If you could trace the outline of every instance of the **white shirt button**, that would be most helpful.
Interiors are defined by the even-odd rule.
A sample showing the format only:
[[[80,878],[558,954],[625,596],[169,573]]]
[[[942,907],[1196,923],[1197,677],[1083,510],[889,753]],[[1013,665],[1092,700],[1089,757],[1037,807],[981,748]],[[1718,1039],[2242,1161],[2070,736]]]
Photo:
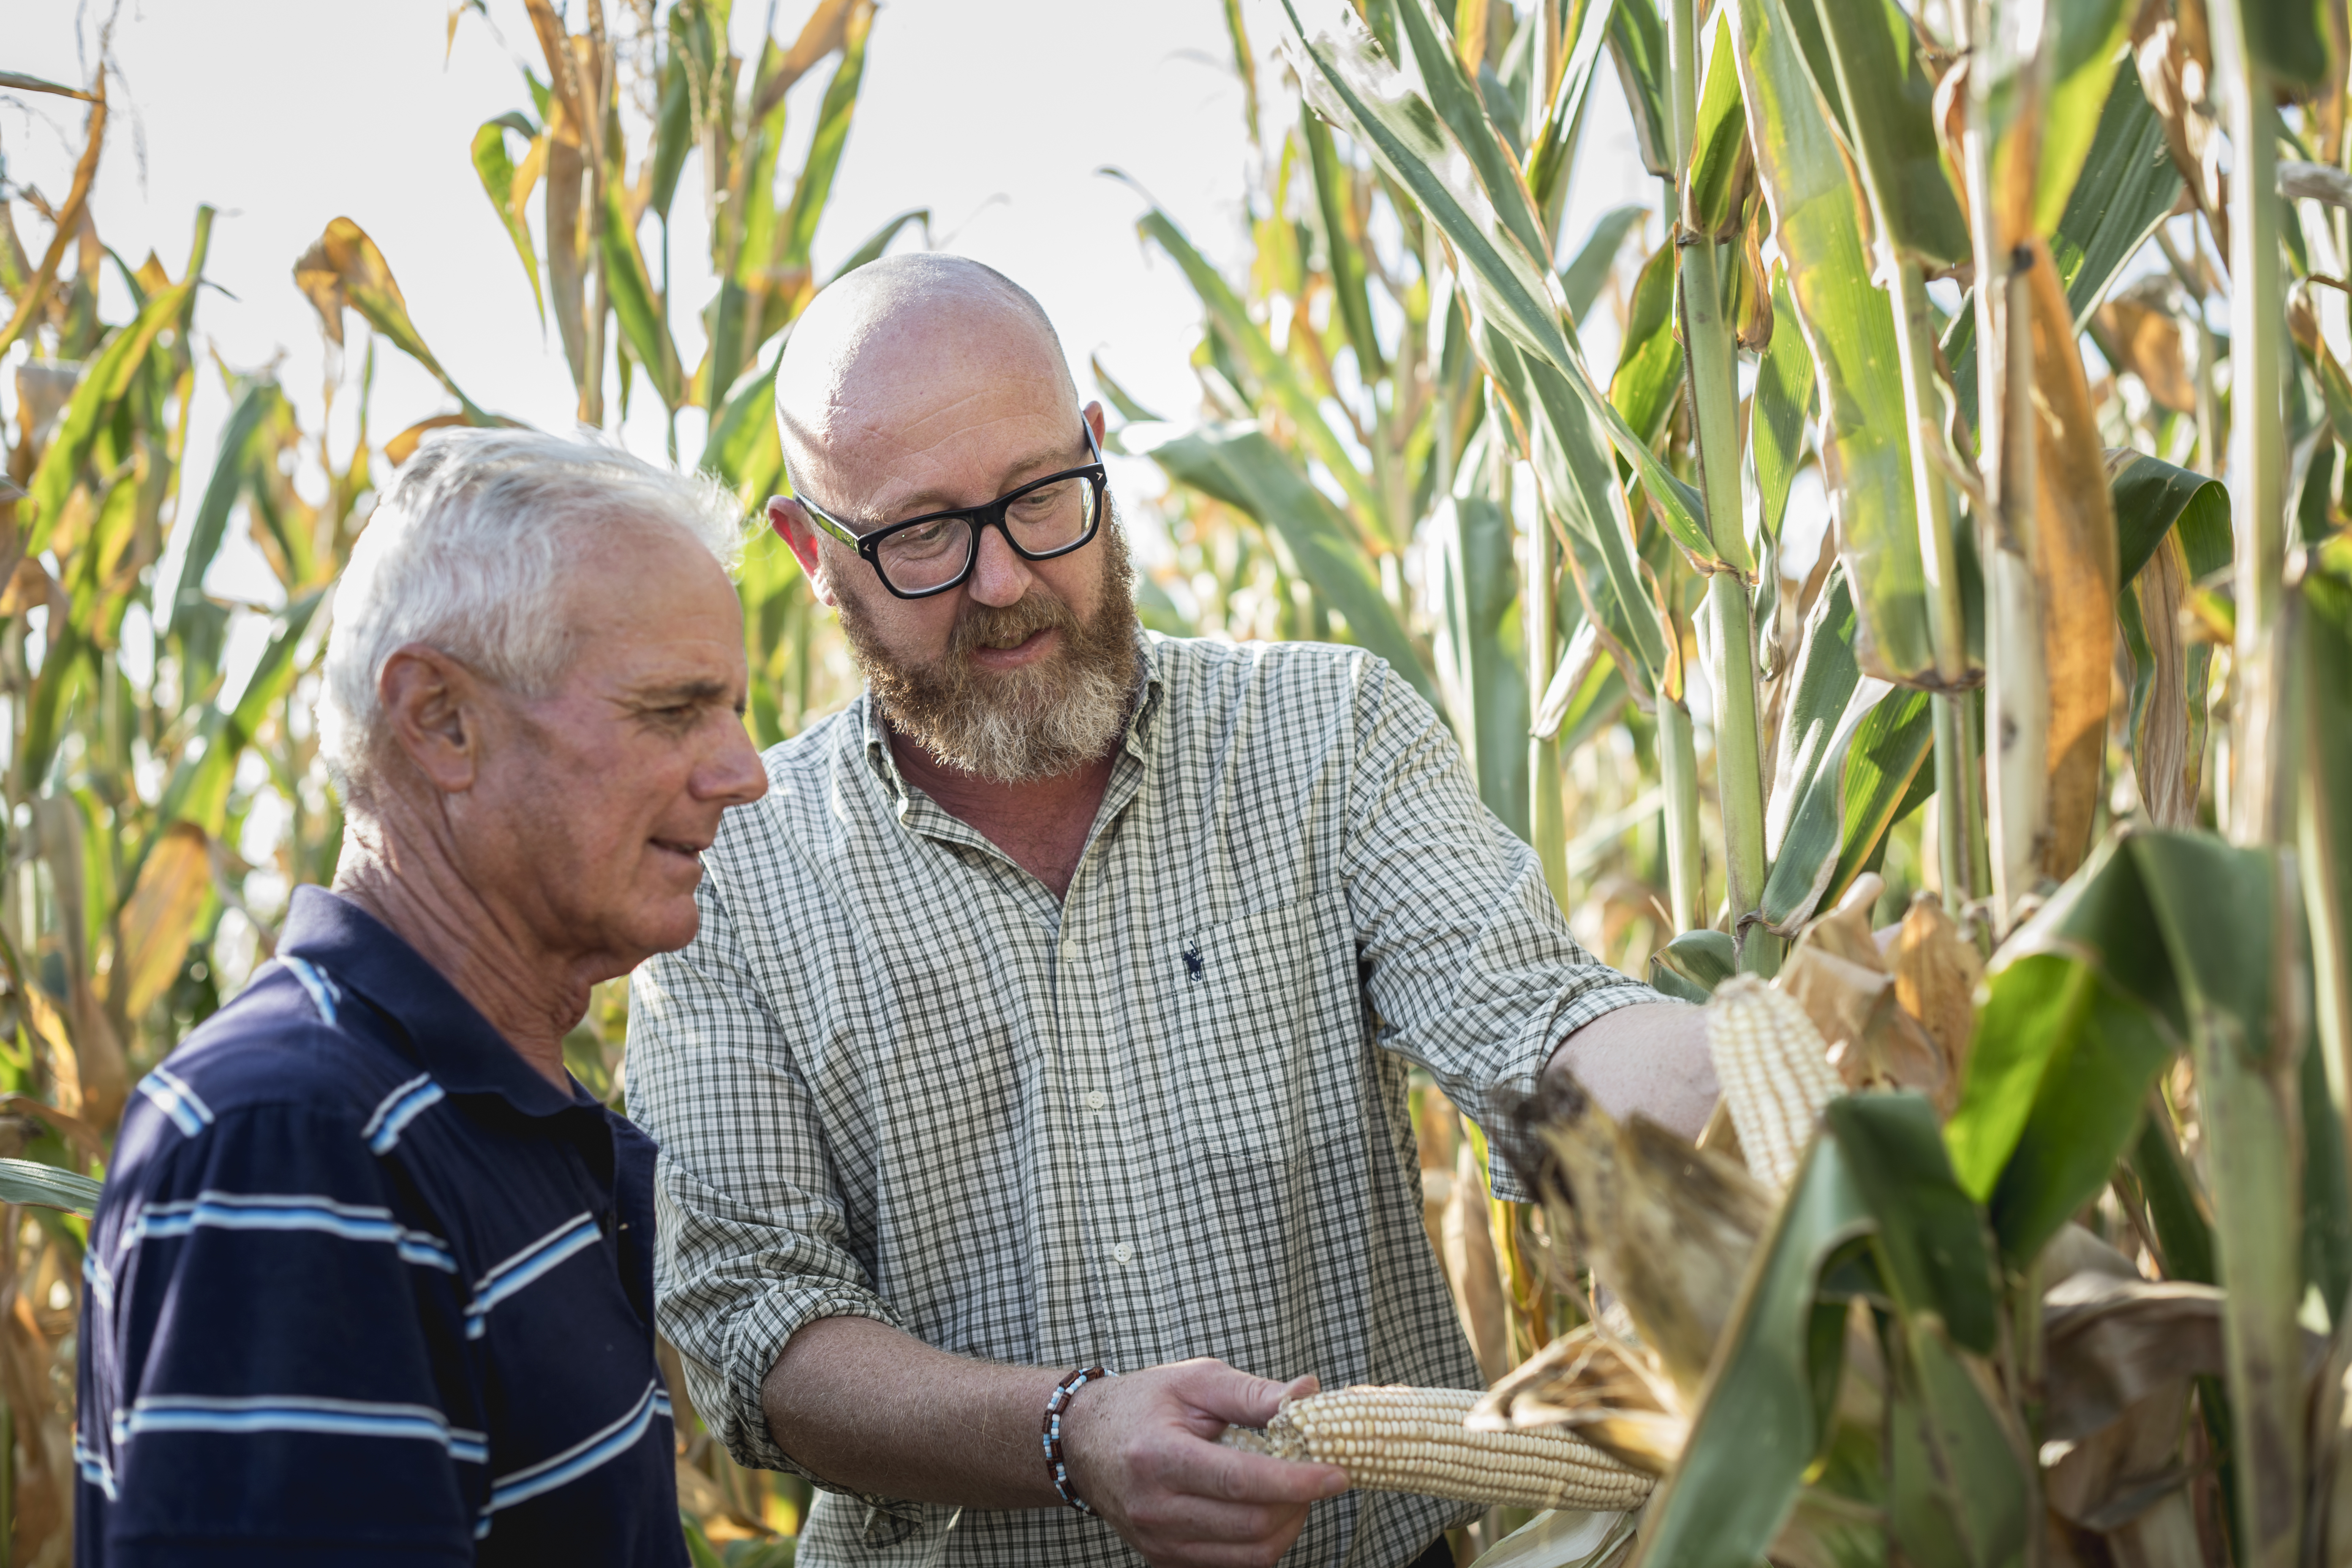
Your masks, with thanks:
[[[1123,1265],[1129,1263],[1134,1256],[1134,1247],[1129,1243],[1121,1242],[1113,1248],[1113,1256],[1116,1261]]]
[[[1108,1103],[1108,1097],[1105,1091],[1097,1089],[1089,1091],[1085,1098],[1085,1102],[1089,1110],[1102,1110]]]

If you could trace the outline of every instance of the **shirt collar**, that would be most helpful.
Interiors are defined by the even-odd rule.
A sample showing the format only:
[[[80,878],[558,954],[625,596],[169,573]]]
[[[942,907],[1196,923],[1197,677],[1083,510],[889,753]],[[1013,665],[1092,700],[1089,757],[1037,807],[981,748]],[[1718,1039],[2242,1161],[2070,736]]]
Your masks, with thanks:
[[[853,722],[870,770],[890,794],[903,819],[908,807],[910,792],[898,766],[869,686],[854,702]],[[1160,634],[1139,630],[1137,641],[1139,668],[1142,689],[1130,712],[1123,739],[1123,751],[1140,761],[1145,759],[1153,721],[1162,701],[1163,681],[1157,653]]]
[[[542,1077],[447,979],[398,934],[354,903],[315,885],[296,888],[278,946],[279,953],[305,959],[327,973],[337,984],[368,999],[405,1032],[406,1051],[446,1091],[460,1094],[496,1094],[525,1114],[540,1116],[598,1103],[575,1082],[569,1096]]]

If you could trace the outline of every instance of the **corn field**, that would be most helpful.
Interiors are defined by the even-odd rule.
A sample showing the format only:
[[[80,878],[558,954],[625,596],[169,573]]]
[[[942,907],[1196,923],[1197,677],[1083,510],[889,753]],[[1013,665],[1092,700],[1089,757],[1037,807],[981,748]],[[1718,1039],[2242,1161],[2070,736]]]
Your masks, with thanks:
[[[1201,298],[1197,407],[1150,410],[1096,363],[1119,447],[1165,473],[1139,596],[1146,624],[1172,634],[1351,641],[1384,657],[1450,719],[1488,807],[1528,842],[1585,945],[1707,1014],[1726,1102],[1696,1149],[1570,1094],[1480,1110],[1526,1128],[1535,1205],[1491,1198],[1486,1130],[1425,1089],[1414,1098],[1429,1230],[1490,1389],[1470,1426],[1572,1432],[1655,1487],[1552,1563],[1698,1564],[2317,1563],[2351,1561],[2352,942],[2343,921],[2352,796],[2352,184],[2343,0],[1360,0],[1319,10],[1279,0],[1271,40],[1223,0],[1247,116],[1246,234],[1200,237],[1149,205],[1139,234]],[[129,1086],[266,958],[292,885],[331,879],[341,828],[309,718],[332,583],[385,477],[435,426],[492,423],[412,321],[386,255],[343,216],[289,264],[334,350],[325,401],[357,404],[356,440],[333,451],[268,373],[238,376],[197,352],[207,210],[177,263],[115,258],[89,218],[110,91],[0,71],[0,89],[77,101],[85,150],[63,196],[1,184],[0,733],[6,737],[0,906],[0,1495],[15,1565],[69,1554],[71,1363],[85,1211]],[[673,461],[717,472],[751,514],[783,481],[766,386],[782,331],[819,286],[929,225],[917,208],[822,267],[812,248],[856,109],[876,5],[835,0],[739,58],[718,0],[529,2],[537,54],[508,112],[448,153],[451,203],[488,201],[511,247],[483,268],[560,338],[583,424],[656,400]],[[763,536],[742,573],[754,740],[768,746],[847,700],[856,676],[787,551]],[[691,1416],[679,1377],[680,1491],[698,1562],[789,1562],[803,1483],[737,1468]],[[1656,196],[1566,231],[1589,122],[1621,101]],[[388,436],[366,419],[380,353],[434,374],[449,411]],[[576,1075],[618,1102],[626,990],[612,984],[566,1045]],[[219,446],[183,472],[196,377],[226,377],[233,410]],[[242,535],[278,580],[267,604],[222,597],[206,574]],[[779,167],[790,89],[828,72],[802,166]],[[708,252],[710,297],[671,298],[672,244]],[[134,313],[101,321],[99,279],[112,269]],[[1461,1545],[1486,1546],[1528,1515],[1499,1509]]]

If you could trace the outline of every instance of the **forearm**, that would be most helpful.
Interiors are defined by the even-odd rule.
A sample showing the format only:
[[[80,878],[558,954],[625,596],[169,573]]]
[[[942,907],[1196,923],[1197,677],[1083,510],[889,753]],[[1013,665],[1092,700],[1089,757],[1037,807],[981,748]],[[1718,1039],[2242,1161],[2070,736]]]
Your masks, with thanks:
[[[866,1494],[990,1510],[1048,1507],[1058,1503],[1044,1463],[1039,1431],[1047,1400],[1066,1371],[988,1363],[941,1352],[888,1325],[865,1317],[820,1318],[796,1330],[761,1384],[762,1408],[776,1445],[800,1465],[835,1485]]]
[[[1662,1002],[1617,1008],[1575,1030],[1555,1051],[1545,1070],[1548,1079],[1571,1074],[1612,1117],[1622,1119],[1637,1112],[1683,1137],[1695,1140],[1705,1126],[1719,1091],[1705,1037],[1704,1010],[1678,1003]]]

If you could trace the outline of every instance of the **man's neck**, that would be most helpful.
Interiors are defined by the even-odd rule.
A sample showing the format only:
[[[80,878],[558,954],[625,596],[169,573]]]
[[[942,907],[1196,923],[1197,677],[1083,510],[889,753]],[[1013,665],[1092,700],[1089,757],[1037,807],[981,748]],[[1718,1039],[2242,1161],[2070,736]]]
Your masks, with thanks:
[[[446,857],[417,849],[395,832],[373,824],[374,832],[348,828],[332,890],[367,911],[408,943],[470,1002],[535,1071],[569,1093],[571,1083],[562,1058],[562,1039],[587,1011],[593,978],[584,973],[578,956],[546,952],[456,872]]]
[[[1096,760],[1062,774],[1011,784],[986,780],[941,764],[920,745],[903,737],[885,721],[883,726],[902,778],[921,790],[949,814],[970,826],[1050,889],[1058,901],[1066,896],[1111,775],[1117,747]]]

